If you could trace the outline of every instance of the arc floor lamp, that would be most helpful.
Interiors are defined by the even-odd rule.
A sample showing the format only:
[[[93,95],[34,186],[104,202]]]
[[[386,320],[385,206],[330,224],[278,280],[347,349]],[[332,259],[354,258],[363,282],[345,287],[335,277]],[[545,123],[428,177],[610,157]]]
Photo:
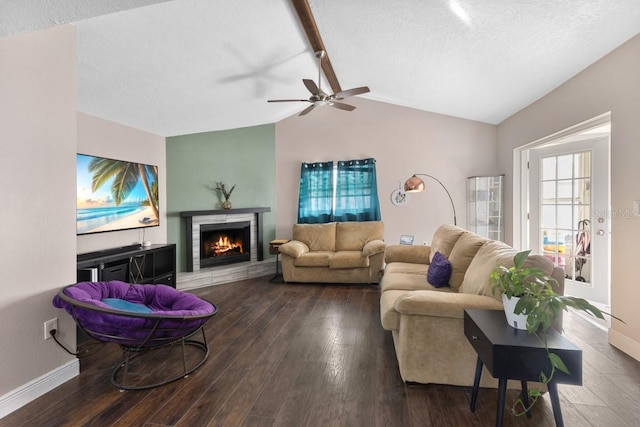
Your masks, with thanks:
[[[455,207],[453,200],[449,192],[442,182],[433,176],[432,175],[419,173],[420,174],[415,174],[407,180],[404,185],[404,189],[406,193],[421,192],[426,188],[424,181],[418,176],[423,176],[428,177],[436,181],[444,189],[450,200],[452,206],[454,219],[454,225],[457,225],[457,219]]]

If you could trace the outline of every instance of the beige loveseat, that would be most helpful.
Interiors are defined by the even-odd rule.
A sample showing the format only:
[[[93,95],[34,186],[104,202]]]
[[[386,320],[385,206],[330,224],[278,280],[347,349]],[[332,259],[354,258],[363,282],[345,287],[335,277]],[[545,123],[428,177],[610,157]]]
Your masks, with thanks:
[[[513,266],[513,257],[518,251],[502,242],[486,239],[456,226],[444,225],[436,230],[430,246],[388,246],[385,255],[386,265],[381,283],[381,320],[383,328],[392,333],[401,376],[405,382],[431,383],[473,386],[477,355],[463,333],[463,313],[466,308],[503,310],[500,294],[494,297],[489,280],[491,272],[497,265]],[[452,271],[448,286],[436,288],[426,281],[428,266],[437,250],[446,256],[451,264]],[[529,256],[528,264],[543,268],[545,272],[558,280],[560,294],[564,289],[564,270],[556,267],[543,256]],[[481,387],[497,387],[497,381],[484,369]],[[519,388],[518,382],[511,382],[509,387]]]
[[[383,240],[384,224],[380,221],[368,221],[366,222],[335,222],[324,224],[295,224],[293,228],[293,239],[279,247],[281,255],[283,278],[285,282],[349,283],[378,283],[383,264],[385,247]]]

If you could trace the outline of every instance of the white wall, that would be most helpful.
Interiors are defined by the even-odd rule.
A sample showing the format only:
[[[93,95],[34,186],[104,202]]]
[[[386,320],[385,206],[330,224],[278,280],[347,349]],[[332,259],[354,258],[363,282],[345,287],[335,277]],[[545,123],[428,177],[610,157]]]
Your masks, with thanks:
[[[77,153],[85,154],[155,165],[159,167],[158,175],[160,210],[160,226],[144,229],[144,239],[156,244],[167,243],[166,192],[166,161],[165,138],[126,126],[82,113],[77,114]],[[142,239],[143,231],[139,229],[134,229],[88,235],[77,236],[77,247],[78,253],[82,253],[140,243]]]
[[[166,243],[166,160],[164,138],[91,116],[76,112],[75,29],[71,26],[58,26],[51,29],[0,40],[0,124],[3,140],[0,144],[0,192],[5,208],[0,210],[0,258],[4,275],[0,285],[0,323],[10,327],[0,328],[0,342],[4,343],[0,368],[0,417],[33,399],[77,374],[78,361],[56,345],[54,340],[43,340],[43,323],[48,319],[59,318],[59,338],[73,351],[75,345],[75,324],[69,315],[52,306],[51,300],[60,288],[76,281],[76,254],[140,242],[142,234],[138,229],[75,237],[76,152],[158,165],[161,218],[160,226],[145,230],[145,239],[157,243]]]
[[[443,223],[453,223],[451,204],[445,192],[435,181],[425,178],[426,189],[424,193],[411,194],[408,204],[401,208],[393,206],[389,195],[414,173],[426,173],[437,177],[448,189],[455,203],[459,225],[466,227],[466,180],[468,176],[502,173],[496,166],[497,131],[496,126],[369,100],[357,97],[349,98],[348,103],[357,106],[356,110],[348,112],[328,107],[319,108],[305,116],[292,116],[276,124],[276,203],[277,209],[276,238],[291,238],[292,226],[296,221],[301,162],[375,158],[382,218],[385,224],[385,240],[390,244],[397,243],[401,234],[416,235],[416,243],[429,242],[436,228]]]
[[[69,317],[63,318],[60,311],[52,306],[52,298],[62,286],[75,282],[76,245],[75,230],[76,78],[75,53],[75,29],[66,25],[0,40],[0,197],[2,201],[0,212],[0,259],[2,275],[0,282],[0,339],[2,344],[0,370],[0,418],[6,408],[17,402],[6,400],[6,393],[75,360],[52,341],[43,339],[43,322],[54,317],[60,318],[59,329],[63,340],[75,345],[75,326]]]
[[[498,126],[499,168],[507,172],[507,212],[511,213],[513,205],[512,183],[513,149],[607,112],[611,111],[612,128],[611,133],[611,213],[631,213],[634,200],[640,200],[640,168],[637,163],[640,155],[640,35],[633,38],[544,97],[506,120]],[[611,288],[612,313],[624,320],[626,325],[613,320],[609,336],[610,342],[640,360],[640,311],[636,308],[640,297],[637,273],[637,246],[640,239],[640,218],[627,215],[612,215],[611,234],[612,281]],[[508,215],[507,230],[511,231],[513,222],[512,215]]]

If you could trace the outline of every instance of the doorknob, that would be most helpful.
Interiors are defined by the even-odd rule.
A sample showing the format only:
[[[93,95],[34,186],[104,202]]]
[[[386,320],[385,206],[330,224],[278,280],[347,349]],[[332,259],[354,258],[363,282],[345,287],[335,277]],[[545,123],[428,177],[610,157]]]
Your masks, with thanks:
[[[605,231],[602,229],[598,229],[596,233],[599,236],[605,235]]]

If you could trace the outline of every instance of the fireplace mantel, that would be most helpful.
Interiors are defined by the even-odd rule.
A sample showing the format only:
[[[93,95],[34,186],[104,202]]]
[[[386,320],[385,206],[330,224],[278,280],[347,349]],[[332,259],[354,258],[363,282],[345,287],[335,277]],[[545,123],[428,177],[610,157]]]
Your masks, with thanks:
[[[180,216],[186,219],[186,248],[193,248],[194,241],[193,238],[193,233],[194,217],[198,223],[199,217],[220,216],[227,216],[232,217],[240,215],[255,214],[256,247],[257,260],[261,262],[264,258],[263,245],[263,214],[272,210],[268,207],[256,207],[254,208],[242,208],[232,209],[210,210],[186,211],[180,212]],[[187,272],[194,272],[194,261],[192,251],[187,250]]]
[[[180,213],[180,216],[188,218],[188,217],[201,216],[213,215],[230,214],[234,214],[253,213],[260,214],[265,212],[269,212],[272,210],[268,207],[257,207],[255,208],[244,208],[230,209],[208,210],[186,211]]]

